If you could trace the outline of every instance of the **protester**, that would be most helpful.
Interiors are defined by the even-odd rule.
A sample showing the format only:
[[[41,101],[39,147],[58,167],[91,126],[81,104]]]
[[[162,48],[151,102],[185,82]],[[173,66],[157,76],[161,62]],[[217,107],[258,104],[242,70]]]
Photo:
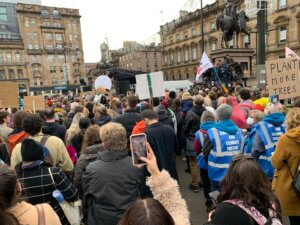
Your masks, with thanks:
[[[127,145],[126,130],[121,124],[110,122],[100,128],[100,137],[105,147],[106,151],[102,151],[98,153],[98,158],[96,161],[89,164],[82,178],[82,185],[85,197],[89,204],[88,225],[115,225],[126,210],[132,203],[136,201],[139,196],[140,191],[139,191],[142,179],[142,171],[138,168],[133,166],[131,157],[128,156]]]
[[[147,128],[145,132],[148,141],[152,149],[154,149],[157,160],[158,165],[160,169],[164,169],[169,172],[174,179],[178,179],[177,171],[175,164],[175,153],[178,146],[177,139],[175,134],[174,129],[167,125],[161,124],[163,123],[158,122],[158,117],[156,113],[152,110],[145,110],[142,114],[144,120],[147,125]],[[146,186],[143,191],[143,196],[151,197],[152,196],[148,188]]]
[[[27,112],[23,111],[19,111],[15,113],[13,121],[13,131],[10,135],[21,133],[24,129],[23,128],[23,122],[26,117],[28,114]]]
[[[19,225],[23,224],[34,225],[41,225],[37,222],[42,220],[42,212],[44,215],[44,225],[62,225],[58,216],[49,204],[39,204],[34,206],[24,201],[20,201],[22,191],[22,187],[18,182],[15,172],[10,168],[5,166],[1,166],[0,169],[0,218],[1,224],[10,225]]]
[[[66,128],[67,129],[69,129],[72,123],[74,116],[78,113],[83,113],[84,109],[84,107],[78,104],[80,103],[76,102],[73,102],[72,104],[71,102],[71,107],[70,111],[71,110],[67,115],[67,116],[64,121],[63,124]]]
[[[51,161],[51,165],[55,167],[58,166],[65,172],[71,172],[73,169],[73,165],[65,146],[63,142],[58,138],[54,136],[44,136],[41,131],[42,131],[42,119],[38,115],[32,114],[28,114],[24,120],[24,131],[29,134],[28,138],[36,141],[40,143],[48,149]],[[21,153],[22,145],[20,142],[14,149],[11,156],[11,165],[13,169],[15,166],[23,161]]]
[[[274,175],[274,170],[271,163],[271,157],[274,151],[278,141],[278,138],[285,133],[284,121],[285,117],[283,113],[282,114],[283,106],[279,103],[275,104],[271,103],[267,106],[265,111],[266,115],[262,122],[256,127],[254,136],[252,144],[251,155],[256,158],[264,171],[271,181]]]
[[[215,127],[216,123],[216,119],[213,113],[212,113],[208,111],[204,111],[201,117],[201,121],[200,128],[195,134],[194,148],[198,156],[197,159],[197,164],[200,170],[200,174],[202,179],[203,189],[204,196],[206,200],[206,207],[210,208],[212,206],[212,202],[210,198],[209,194],[211,191],[211,187],[210,180],[208,176],[208,165],[204,158],[202,151],[204,144],[204,140],[207,135],[207,131],[212,128]]]
[[[203,105],[204,104],[204,100],[203,96],[199,95],[195,95],[193,99],[193,107],[189,112],[188,110],[185,120],[185,125],[183,133],[184,132],[186,139],[186,157],[189,158],[189,161],[192,178],[191,185],[190,183],[189,188],[194,192],[199,192],[199,181],[200,183],[199,177],[200,177],[196,162],[196,153],[194,149],[195,132],[199,129],[200,125],[200,119],[205,109]]]
[[[36,141],[32,139],[24,139],[21,144],[21,152],[22,162],[15,167],[18,180],[21,184],[26,198],[28,202],[32,204],[49,203],[55,211],[59,217],[62,224],[65,225],[70,225],[63,211],[58,202],[52,195],[53,191],[57,189],[60,191],[66,201],[72,202],[77,200],[78,196],[77,190],[67,178],[63,172],[61,168],[51,167],[44,162],[44,149],[42,145]],[[51,174],[54,177],[52,182]]]
[[[169,95],[169,99],[167,101],[168,105],[171,106],[172,106],[174,102],[176,99],[176,92],[174,91],[170,91]]]
[[[250,90],[246,88],[242,88],[239,92],[239,97],[240,101],[239,105],[245,114],[245,117],[248,118],[249,111],[250,112],[253,108],[253,103],[252,103]]]
[[[95,112],[94,116],[95,115],[94,119],[95,123],[96,124],[101,127],[102,126],[106,124],[107,123],[112,121],[112,117],[108,115],[107,108],[103,105],[101,105],[96,108]]]
[[[6,125],[10,123],[10,118],[8,112],[4,111],[0,111],[0,137],[2,137],[6,142],[8,137],[12,132],[14,132],[12,131],[14,130]]]
[[[168,116],[167,113],[166,109],[164,105],[161,104],[159,105],[155,108],[155,111],[158,117],[158,121],[163,124],[168,125],[173,128],[174,128],[174,124],[171,117]]]
[[[2,163],[8,164],[6,165],[10,165],[10,158],[7,147],[5,140],[1,137],[0,138],[0,161],[1,159]]]
[[[94,103],[90,102],[87,102],[85,106],[89,111],[89,116],[88,116],[92,123],[94,123],[93,119],[94,121]]]
[[[282,212],[284,216],[289,216],[290,225],[296,225],[300,224],[300,199],[299,194],[297,195],[292,183],[295,177],[296,172],[300,164],[300,108],[294,108],[289,111],[286,117],[285,122],[287,132],[283,136],[279,137],[279,140],[275,151],[272,157],[272,164],[275,170],[275,173],[273,183],[273,187],[274,191],[280,202],[282,208]]]
[[[217,118],[219,122],[212,128],[207,131],[208,134],[204,141],[203,150],[203,154],[207,162],[208,160],[208,173],[211,183],[211,190],[213,191],[220,190],[220,183],[223,178],[226,174],[228,168],[232,158],[236,155],[242,153],[243,149],[244,136],[242,130],[238,128],[230,118],[232,117],[233,109],[230,105],[224,104],[217,108]]]
[[[124,214],[118,224],[119,225],[135,225],[148,224],[173,225],[189,225],[189,214],[187,206],[185,201],[182,197],[179,190],[177,181],[171,178],[168,172],[164,170],[160,171],[157,164],[155,155],[153,151],[150,146],[148,146],[149,152],[147,158],[141,158],[147,165],[147,169],[151,175],[147,180],[147,184],[150,188],[153,194],[154,194],[154,198],[147,198],[142,200],[138,200],[129,207]]]
[[[263,91],[262,94],[262,98],[260,95],[259,97],[260,93],[258,94],[258,93],[254,93],[254,95],[255,95],[259,98],[252,103],[255,104],[263,106],[264,108],[267,107],[268,103],[269,105],[269,95],[268,91]],[[259,92],[259,90],[257,91]]]
[[[79,157],[82,146],[83,138],[86,131],[89,127],[91,124],[90,119],[86,117],[84,117],[79,120],[79,125],[80,131],[76,134],[75,134],[71,140],[72,145],[75,150],[76,150],[77,154],[78,158]]]
[[[63,126],[58,124],[55,120],[55,111],[51,108],[47,108],[44,113],[44,115],[46,122],[43,124],[42,131],[43,134],[48,135],[55,136],[59,138],[63,141],[65,140],[66,130],[67,129]]]
[[[238,103],[237,98],[233,97],[234,96],[230,96],[228,97],[227,98],[226,103],[231,106],[232,106],[233,110],[232,116],[231,119],[236,125],[237,126],[242,129],[246,129],[247,128],[246,121],[247,118],[245,114],[241,108]]]
[[[266,176],[258,164],[256,163],[254,158],[241,155],[234,157],[229,166],[228,171],[221,183],[221,192],[217,200],[218,203],[215,210],[210,213],[209,220],[207,225],[214,225],[225,224],[236,225],[278,224],[282,224],[280,216],[278,213],[280,207],[273,205],[276,201],[271,189],[271,186]]]
[[[126,101],[126,109],[123,114],[114,119],[114,123],[115,122],[122,124],[125,127],[128,141],[133,129],[133,128],[136,124],[138,122],[142,120],[141,116],[137,111],[137,106],[138,100],[136,96],[134,95],[128,95]]]

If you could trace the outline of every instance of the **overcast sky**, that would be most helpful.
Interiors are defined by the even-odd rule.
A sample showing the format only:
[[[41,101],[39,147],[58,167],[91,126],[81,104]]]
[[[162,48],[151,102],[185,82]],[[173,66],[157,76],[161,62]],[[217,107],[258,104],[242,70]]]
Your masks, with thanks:
[[[42,5],[73,8],[79,8],[81,16],[81,25],[83,40],[85,62],[96,62],[100,60],[100,46],[107,34],[110,48],[115,49],[122,47],[122,40],[135,40],[139,42],[148,41],[153,35],[159,31],[159,28],[163,21],[165,23],[171,21],[181,8],[182,9],[186,4],[187,0],[42,0]],[[214,0],[203,0],[212,2]],[[163,15],[162,17],[161,11],[163,11]],[[199,0],[194,0],[198,2]]]

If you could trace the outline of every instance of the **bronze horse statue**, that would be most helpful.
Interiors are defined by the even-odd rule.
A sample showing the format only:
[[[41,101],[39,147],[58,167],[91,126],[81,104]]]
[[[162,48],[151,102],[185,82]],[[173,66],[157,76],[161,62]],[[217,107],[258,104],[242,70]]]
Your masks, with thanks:
[[[223,15],[218,15],[216,19],[217,28],[219,31],[220,27],[222,31],[223,32],[221,44],[222,48],[224,48],[223,42],[225,41],[225,44],[227,48],[229,48],[228,43],[229,40],[230,42],[233,38],[234,31],[236,35],[236,47],[239,48],[238,44],[239,38],[239,33],[244,33],[248,35],[249,35],[249,33],[246,29],[246,24],[249,19],[246,14],[244,10],[241,10],[237,15],[235,12],[227,13]]]

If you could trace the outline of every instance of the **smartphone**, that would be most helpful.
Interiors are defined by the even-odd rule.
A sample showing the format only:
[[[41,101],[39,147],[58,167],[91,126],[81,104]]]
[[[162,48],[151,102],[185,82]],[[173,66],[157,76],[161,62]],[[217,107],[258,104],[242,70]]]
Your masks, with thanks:
[[[130,141],[132,157],[133,165],[136,166],[140,166],[145,165],[145,161],[144,163],[141,159],[140,161],[140,157],[147,157],[147,141],[146,134],[142,133],[141,134],[131,135],[130,137]]]

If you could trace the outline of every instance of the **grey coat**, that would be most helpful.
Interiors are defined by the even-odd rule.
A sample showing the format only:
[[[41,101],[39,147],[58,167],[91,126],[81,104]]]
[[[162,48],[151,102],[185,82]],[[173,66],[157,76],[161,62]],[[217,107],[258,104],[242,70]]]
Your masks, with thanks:
[[[140,194],[140,189],[142,178],[142,171],[132,165],[132,159],[128,155],[128,150],[120,151],[111,151],[107,150],[98,153],[98,160],[89,164],[82,178],[82,180],[84,195],[90,202],[89,206],[88,225],[116,225],[123,214],[129,206],[139,198]]]

